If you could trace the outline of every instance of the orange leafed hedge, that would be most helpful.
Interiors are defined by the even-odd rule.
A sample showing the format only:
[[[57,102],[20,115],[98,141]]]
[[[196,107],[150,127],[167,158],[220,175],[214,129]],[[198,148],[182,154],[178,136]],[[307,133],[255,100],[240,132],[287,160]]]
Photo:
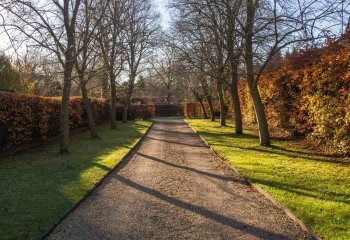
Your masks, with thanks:
[[[342,153],[350,153],[350,39],[350,35],[344,35],[340,40],[332,42],[322,48],[294,51],[278,63],[271,64],[262,76],[259,86],[266,112],[270,128],[274,130],[281,130],[287,132],[292,136],[307,136],[314,141],[330,147]],[[238,85],[243,119],[245,124],[255,124],[256,122],[253,105],[245,78],[240,80]],[[185,116],[189,118],[203,118],[203,113],[199,103],[185,103],[184,108]],[[232,111],[229,97],[226,94],[225,98],[228,103],[228,118]],[[215,111],[219,112],[218,104],[215,102]],[[205,103],[206,110],[208,105]]]
[[[131,108],[128,115],[128,120],[132,120],[139,119],[148,120],[154,118],[156,109],[156,106],[153,104],[133,104],[135,105],[131,105]],[[123,118],[123,112],[124,106],[122,105],[117,105],[116,119],[118,120],[122,120]]]
[[[185,102],[183,106],[184,116],[187,118],[205,118],[203,110],[199,102]],[[218,102],[213,102],[214,114],[215,116],[219,116],[220,114],[220,108]],[[206,110],[207,116],[210,117],[210,113],[209,106],[207,102],[204,102],[203,104]]]
[[[60,123],[59,119],[61,106],[61,102],[60,98],[52,98],[0,92],[0,149],[3,150],[23,144],[35,141],[41,141],[59,134],[60,130]],[[70,125],[71,129],[78,129],[88,125],[87,119],[83,104],[82,98],[78,97],[72,97],[70,101]],[[96,123],[100,123],[108,119],[109,114],[107,101],[103,99],[92,99],[92,106]]]
[[[4,150],[18,146],[22,144],[34,142],[39,142],[59,135],[60,131],[60,122],[61,98],[43,97],[10,93],[0,92],[0,150]],[[81,97],[71,97],[70,102],[70,129],[73,130],[82,128],[88,126],[88,122],[84,107],[83,101]],[[95,122],[98,124],[109,120],[109,102],[105,99],[92,98],[91,103]],[[141,104],[141,105],[131,105],[131,119],[150,119],[154,117],[156,108],[155,105],[149,105]],[[118,105],[117,110],[117,119],[122,120],[123,107]]]
[[[350,49],[341,42],[345,40],[350,42],[350,36],[343,36],[343,40],[330,43],[324,48],[299,51],[295,51],[284,59],[278,68],[271,68],[262,76],[262,80],[260,84],[262,94],[262,98],[265,103],[267,116],[271,128],[280,128],[288,131],[294,135],[308,136],[312,139],[336,149],[340,152],[350,152]]]

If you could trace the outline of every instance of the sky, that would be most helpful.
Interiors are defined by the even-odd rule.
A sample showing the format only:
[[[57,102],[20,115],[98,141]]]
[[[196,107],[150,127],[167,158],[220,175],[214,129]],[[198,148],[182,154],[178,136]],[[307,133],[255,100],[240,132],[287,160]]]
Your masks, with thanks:
[[[161,22],[161,26],[163,30],[165,30],[169,29],[171,20],[169,12],[167,8],[168,0],[153,0],[156,6],[157,6],[157,10],[160,14]],[[0,52],[5,50],[9,45],[8,39],[6,35],[4,34],[0,34]]]
[[[161,25],[163,30],[167,30],[170,26],[170,22],[171,20],[169,12],[167,8],[168,0],[154,0],[155,5],[157,6],[157,10],[160,14],[161,21]]]
[[[9,43],[8,44],[8,39],[6,35],[2,33],[2,35],[0,32],[0,54],[2,50],[3,51],[4,51],[6,47],[7,47]]]
[[[165,31],[170,28],[171,22],[171,14],[167,8],[167,6],[171,0],[151,0],[153,1],[155,6],[156,6],[156,10],[160,13],[161,26],[164,31]],[[2,33],[1,35],[1,29],[0,31],[0,52],[4,50],[5,50],[5,48],[9,46],[9,42],[7,36],[4,34]]]

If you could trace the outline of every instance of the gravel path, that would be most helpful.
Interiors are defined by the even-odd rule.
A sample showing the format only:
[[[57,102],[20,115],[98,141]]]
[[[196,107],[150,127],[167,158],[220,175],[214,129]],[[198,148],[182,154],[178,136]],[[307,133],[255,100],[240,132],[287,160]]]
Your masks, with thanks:
[[[305,232],[281,210],[247,184],[242,178],[219,159],[211,151],[182,119],[158,119],[142,144],[131,157],[119,165],[100,186],[49,235],[47,239],[178,239],[314,239]]]

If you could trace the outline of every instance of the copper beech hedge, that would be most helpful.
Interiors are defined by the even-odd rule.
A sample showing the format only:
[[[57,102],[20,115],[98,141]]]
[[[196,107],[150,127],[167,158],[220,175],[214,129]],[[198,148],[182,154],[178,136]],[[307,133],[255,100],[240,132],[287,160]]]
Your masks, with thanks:
[[[183,110],[181,105],[173,104],[157,104],[156,107],[155,111],[155,115],[160,117],[171,116],[182,116],[183,114]]]
[[[344,35],[341,40],[330,42],[322,48],[294,51],[280,62],[272,64],[264,73],[259,84],[262,99],[264,103],[270,129],[288,133],[292,137],[307,137],[315,143],[330,147],[340,153],[350,154],[350,39],[350,35]],[[256,123],[253,106],[246,81],[240,78],[238,86],[243,119],[245,124],[251,125]],[[203,118],[203,113],[199,103],[185,103],[184,108],[185,116],[189,118]],[[226,99],[228,103],[228,117],[233,114],[229,98],[226,93]],[[219,112],[218,103],[214,103],[214,110]],[[203,103],[208,110],[207,103]]]
[[[4,150],[18,146],[22,144],[34,142],[39,142],[59,135],[60,129],[60,123],[59,119],[61,106],[61,98],[46,97],[0,92],[0,150]],[[71,130],[76,130],[82,128],[87,127],[88,123],[82,99],[81,97],[71,97],[70,104],[70,126]],[[91,98],[94,119],[97,124],[108,121],[109,117],[109,105],[106,99]],[[131,119],[140,118],[144,119],[153,118],[155,111],[154,105],[136,105],[131,107]],[[122,106],[117,106],[117,119],[121,120]]]
[[[262,76],[261,86],[264,90],[262,96],[266,106],[266,110],[271,127],[284,129],[293,134],[291,135],[303,136],[307,135],[311,139],[337,150],[341,153],[350,153],[350,44],[350,35],[344,35],[340,40],[331,42],[326,47],[306,50],[295,51],[285,58],[279,65],[272,67]]]
[[[204,115],[203,109],[200,103],[198,102],[187,102],[183,104],[183,106],[184,116],[187,118],[194,118],[194,119],[198,118],[202,118],[206,117]],[[218,102],[213,102],[214,114],[216,116],[220,116],[220,110]],[[207,102],[203,102],[203,104],[207,114],[207,117],[210,117],[210,113],[209,106]]]
[[[128,120],[132,120],[139,119],[148,120],[154,117],[155,116],[156,106],[153,104],[135,104],[133,105],[132,105],[128,115]],[[124,106],[122,105],[117,105],[117,109],[116,116],[117,120],[122,120],[123,118],[123,110]]]

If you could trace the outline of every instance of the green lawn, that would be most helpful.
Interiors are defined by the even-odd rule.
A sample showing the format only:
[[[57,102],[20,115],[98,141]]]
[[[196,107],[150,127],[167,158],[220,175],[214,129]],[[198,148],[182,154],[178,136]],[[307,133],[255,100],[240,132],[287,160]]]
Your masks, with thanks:
[[[151,122],[136,121],[118,125],[118,130],[111,130],[107,124],[98,127],[98,133],[102,139],[96,140],[91,139],[88,131],[75,135],[71,139],[71,153],[67,155],[58,155],[58,145],[51,145],[16,156],[10,157],[0,160],[0,239],[39,239],[63,216],[99,182],[127,153],[137,142],[151,124]],[[70,166],[66,167],[67,159]]]
[[[234,130],[232,126],[224,127],[220,127],[218,122],[213,123],[208,120],[187,120],[199,133],[222,157],[226,159],[245,177],[266,191],[281,203],[288,208],[305,223],[309,225],[318,235],[324,239],[350,239],[350,163],[345,163],[338,160],[323,156],[315,152],[312,152],[292,141],[273,141],[273,147],[259,147],[257,133],[250,131],[246,131],[244,135],[238,136],[233,134]]]

